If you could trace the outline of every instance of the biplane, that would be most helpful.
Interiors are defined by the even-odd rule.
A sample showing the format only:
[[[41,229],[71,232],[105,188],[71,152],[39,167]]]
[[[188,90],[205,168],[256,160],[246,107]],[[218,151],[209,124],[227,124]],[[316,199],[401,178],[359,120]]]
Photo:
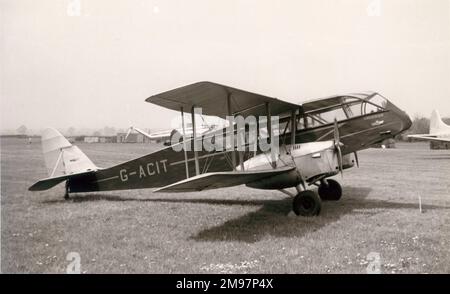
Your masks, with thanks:
[[[392,137],[411,127],[411,121],[407,114],[381,95],[375,92],[338,95],[297,104],[211,82],[198,82],[149,97],[146,101],[181,113],[184,128],[184,113],[191,112],[193,135],[152,153],[108,168],[99,168],[76,146],[72,145],[55,129],[47,129],[42,136],[42,146],[49,177],[38,181],[28,189],[32,191],[46,190],[65,181],[65,198],[69,198],[69,193],[134,189],[157,188],[154,192],[191,192],[242,185],[252,188],[278,190],[293,197],[293,210],[297,215],[314,216],[320,213],[322,201],[338,201],[342,195],[342,187],[337,181],[330,178],[355,165],[359,165],[357,152],[385,139]],[[231,118],[264,117],[265,121],[256,121],[264,127],[257,129],[257,146],[264,135],[268,142],[278,141],[277,153],[248,148],[250,144],[244,140],[243,148],[237,148],[237,137],[227,138],[238,133],[237,124],[230,123],[227,127],[214,132],[214,145],[225,147],[221,149],[195,148],[211,134],[198,135],[196,131],[195,110],[199,107],[205,115],[221,117],[232,122]],[[277,118],[277,130],[271,123]],[[314,185],[318,187],[317,192],[309,188]],[[244,133],[251,129],[244,127]]]

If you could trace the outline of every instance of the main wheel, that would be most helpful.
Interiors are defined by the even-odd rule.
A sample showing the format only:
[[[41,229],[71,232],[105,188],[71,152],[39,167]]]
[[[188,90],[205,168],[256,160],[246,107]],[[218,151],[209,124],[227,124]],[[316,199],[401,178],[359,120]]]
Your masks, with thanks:
[[[327,182],[323,182],[319,185],[318,192],[318,193],[321,199],[325,201],[336,201],[340,199],[342,195],[342,188],[340,184],[336,181],[332,179],[329,179],[325,181]]]
[[[293,202],[293,210],[296,215],[307,216],[314,216],[319,214],[321,209],[321,200],[315,192],[308,190],[300,192],[294,199]]]

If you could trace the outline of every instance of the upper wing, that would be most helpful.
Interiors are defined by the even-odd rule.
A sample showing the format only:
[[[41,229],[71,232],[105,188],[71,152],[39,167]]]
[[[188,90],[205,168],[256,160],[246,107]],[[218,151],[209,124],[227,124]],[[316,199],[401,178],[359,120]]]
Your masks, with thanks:
[[[228,97],[230,97],[230,106],[231,114],[235,116],[240,115],[244,117],[251,115],[257,116],[262,115],[266,115],[265,103],[270,103],[271,115],[277,115],[301,107],[300,105],[282,101],[277,99],[214,83],[210,82],[198,82],[149,97],[145,101],[179,112],[182,106],[185,111],[190,111],[193,106],[202,108],[202,114],[216,116],[223,118],[229,115],[228,108]]]
[[[426,140],[435,141],[446,142],[450,142],[450,138],[436,137],[431,135],[425,134],[420,134],[416,135],[408,135],[408,138],[413,138]]]
[[[189,192],[206,190],[220,188],[229,187],[248,183],[292,171],[295,167],[282,167],[284,168],[254,171],[244,171],[240,172],[236,171],[228,172],[219,172],[207,173],[192,177],[155,190],[154,192]]]

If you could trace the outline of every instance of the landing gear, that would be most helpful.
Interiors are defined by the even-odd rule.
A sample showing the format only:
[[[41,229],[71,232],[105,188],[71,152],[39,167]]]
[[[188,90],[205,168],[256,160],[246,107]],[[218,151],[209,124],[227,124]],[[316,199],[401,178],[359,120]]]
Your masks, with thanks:
[[[68,179],[65,183],[65,191],[64,198],[65,200],[69,200],[70,199],[69,197],[70,185],[69,187],[69,182]]]
[[[323,180],[319,186],[318,191],[318,193],[320,197],[323,201],[336,201],[340,199],[342,195],[342,187],[337,181],[330,179],[326,180]]]
[[[298,193],[295,197],[293,201],[293,210],[296,215],[307,216],[315,216],[319,214],[321,209],[321,200],[317,194],[313,191],[309,190],[305,190]]]

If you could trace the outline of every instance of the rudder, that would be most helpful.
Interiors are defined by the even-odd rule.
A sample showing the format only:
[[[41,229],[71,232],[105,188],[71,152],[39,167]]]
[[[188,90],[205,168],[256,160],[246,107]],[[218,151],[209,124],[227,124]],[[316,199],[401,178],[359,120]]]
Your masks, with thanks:
[[[55,177],[96,170],[99,169],[95,165],[77,146],[73,146],[63,135],[53,128],[47,128],[43,133],[41,138],[44,157],[48,174],[50,178]]]

